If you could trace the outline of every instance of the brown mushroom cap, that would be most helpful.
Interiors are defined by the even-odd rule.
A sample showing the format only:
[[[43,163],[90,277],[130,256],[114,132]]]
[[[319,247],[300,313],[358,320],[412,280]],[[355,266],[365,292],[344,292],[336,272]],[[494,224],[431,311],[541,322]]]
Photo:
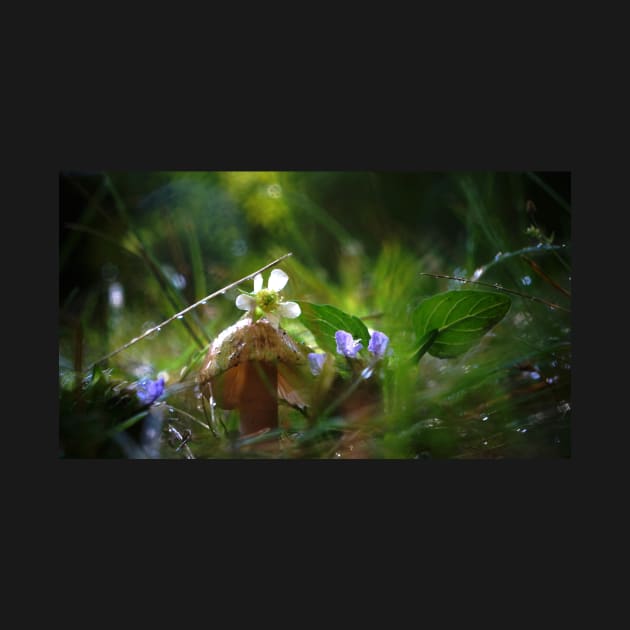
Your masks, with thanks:
[[[255,322],[249,317],[245,317],[219,334],[211,344],[199,376],[201,391],[208,398],[213,397],[219,407],[225,409],[233,409],[238,407],[246,371],[238,368],[246,362],[258,362],[262,364],[276,364],[278,369],[277,394],[291,404],[300,407],[306,406],[300,386],[302,369],[307,366],[308,347],[295,341],[281,328],[276,329],[263,318]]]

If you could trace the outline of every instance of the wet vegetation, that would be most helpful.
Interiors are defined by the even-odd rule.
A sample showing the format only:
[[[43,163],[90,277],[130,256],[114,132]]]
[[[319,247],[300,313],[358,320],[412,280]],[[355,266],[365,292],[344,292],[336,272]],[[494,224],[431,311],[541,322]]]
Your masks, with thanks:
[[[59,458],[487,459],[568,458],[571,454],[571,305],[570,174],[561,173],[201,172],[82,173],[60,173]]]

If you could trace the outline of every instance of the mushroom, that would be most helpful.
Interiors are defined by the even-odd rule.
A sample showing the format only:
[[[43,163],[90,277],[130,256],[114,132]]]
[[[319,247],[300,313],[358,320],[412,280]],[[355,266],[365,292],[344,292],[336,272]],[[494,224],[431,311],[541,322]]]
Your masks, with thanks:
[[[251,316],[246,316],[220,333],[211,344],[199,376],[201,393],[223,410],[237,409],[240,413],[240,434],[246,435],[266,429],[278,428],[278,400],[284,400],[291,406],[303,409],[307,406],[304,385],[307,381],[308,362],[306,357],[309,349],[291,338],[282,328],[274,326],[265,319],[253,320]]]

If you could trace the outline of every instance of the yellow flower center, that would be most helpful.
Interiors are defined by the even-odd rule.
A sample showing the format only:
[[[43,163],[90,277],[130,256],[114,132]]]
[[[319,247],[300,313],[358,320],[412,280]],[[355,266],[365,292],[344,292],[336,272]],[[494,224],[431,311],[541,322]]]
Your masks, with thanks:
[[[279,301],[279,296],[277,292],[269,289],[262,289],[256,293],[256,304],[264,311],[268,312],[274,310],[277,305]]]

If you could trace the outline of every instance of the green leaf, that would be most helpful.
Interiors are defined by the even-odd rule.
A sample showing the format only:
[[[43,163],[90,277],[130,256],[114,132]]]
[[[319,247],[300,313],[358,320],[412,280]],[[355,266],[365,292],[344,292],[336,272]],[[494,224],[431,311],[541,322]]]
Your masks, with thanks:
[[[299,321],[312,333],[321,349],[332,354],[336,353],[336,341],[334,335],[339,330],[344,330],[350,333],[354,339],[360,339],[363,343],[363,347],[367,348],[369,341],[369,333],[366,326],[359,318],[348,314],[335,307],[328,305],[320,305],[298,300],[301,311]]]
[[[438,358],[452,358],[465,352],[473,346],[495,325],[505,316],[511,306],[511,298],[501,293],[471,290],[455,290],[436,295],[422,302],[413,315],[413,321],[420,348],[416,355],[416,360],[426,352]]]

